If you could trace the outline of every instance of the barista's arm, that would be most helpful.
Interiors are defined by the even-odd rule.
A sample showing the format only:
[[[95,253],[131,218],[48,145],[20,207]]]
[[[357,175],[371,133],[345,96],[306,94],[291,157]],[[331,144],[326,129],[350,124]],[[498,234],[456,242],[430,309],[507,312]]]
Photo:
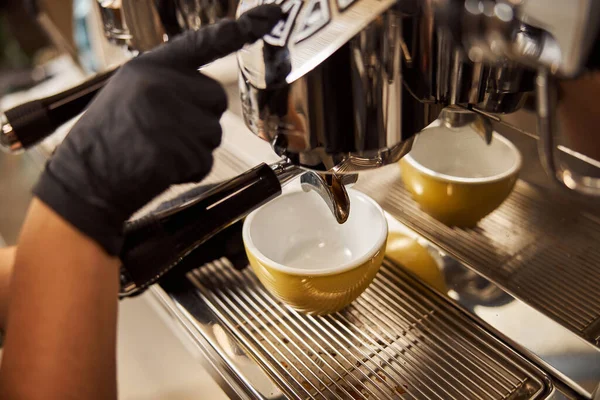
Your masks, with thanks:
[[[11,285],[10,311],[0,375],[0,399],[116,399],[116,362],[115,358],[118,291],[118,259],[111,257],[95,242],[81,233],[38,199],[33,200],[22,231],[16,256],[13,279]]]

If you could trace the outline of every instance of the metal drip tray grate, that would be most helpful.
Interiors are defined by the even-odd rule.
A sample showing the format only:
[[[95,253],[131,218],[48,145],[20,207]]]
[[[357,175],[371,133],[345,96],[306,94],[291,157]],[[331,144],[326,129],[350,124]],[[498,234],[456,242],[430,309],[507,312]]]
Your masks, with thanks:
[[[326,317],[301,315],[271,297],[249,270],[239,272],[228,266],[225,261],[215,261],[187,275],[197,288],[197,294],[218,318],[218,322],[261,367],[288,397],[307,399],[512,399],[539,398],[548,394],[549,384],[541,372],[478,326],[460,312],[392,264],[386,261],[373,283],[362,296],[342,312]]]
[[[565,204],[559,204],[556,198],[549,199],[538,190],[524,182],[518,181],[514,191],[501,207],[482,220],[475,229],[461,229],[447,227],[422,212],[401,184],[399,167],[393,166],[362,176],[356,186],[376,199],[384,209],[404,224],[441,248],[455,259],[461,261],[582,337],[591,342],[600,345],[600,255],[600,220]]]

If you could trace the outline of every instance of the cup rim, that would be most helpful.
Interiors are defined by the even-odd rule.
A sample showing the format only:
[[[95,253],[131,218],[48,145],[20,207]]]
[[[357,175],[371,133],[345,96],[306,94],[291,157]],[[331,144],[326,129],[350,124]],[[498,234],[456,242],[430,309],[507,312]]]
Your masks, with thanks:
[[[493,132],[493,140],[498,140],[504,144],[516,155],[516,159],[513,165],[507,170],[498,174],[493,175],[486,177],[469,178],[456,176],[440,173],[424,166],[413,158],[410,153],[403,157],[402,160],[406,161],[413,167],[422,173],[437,179],[453,183],[472,183],[474,184],[498,182],[519,172],[522,165],[522,155],[515,145],[509,140],[496,132]]]
[[[364,199],[377,210],[382,222],[381,229],[376,240],[366,253],[356,259],[338,266],[312,270],[308,270],[300,268],[290,267],[279,263],[264,255],[254,244],[251,238],[250,229],[252,223],[255,217],[262,208],[262,206],[248,215],[243,224],[242,235],[244,244],[249,252],[259,261],[264,264],[281,272],[299,276],[321,276],[334,275],[348,271],[360,266],[370,260],[384,244],[387,239],[388,231],[388,226],[384,211],[376,201],[367,195],[355,189],[348,188],[347,190],[352,204],[352,197],[358,197]],[[303,191],[301,190],[293,190],[279,196],[268,203],[284,200],[287,197]]]

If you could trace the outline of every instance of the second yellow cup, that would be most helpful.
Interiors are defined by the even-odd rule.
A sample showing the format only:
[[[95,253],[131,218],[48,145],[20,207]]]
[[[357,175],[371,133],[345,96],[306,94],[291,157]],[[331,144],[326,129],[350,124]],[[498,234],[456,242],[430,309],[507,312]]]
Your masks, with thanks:
[[[517,180],[521,164],[521,156],[518,150],[510,141],[499,134],[494,132],[492,142],[489,146],[470,128],[450,129],[443,126],[434,126],[424,130],[418,135],[410,153],[400,161],[402,180],[421,209],[446,225],[461,227],[473,227],[483,218],[497,208],[510,194]]]

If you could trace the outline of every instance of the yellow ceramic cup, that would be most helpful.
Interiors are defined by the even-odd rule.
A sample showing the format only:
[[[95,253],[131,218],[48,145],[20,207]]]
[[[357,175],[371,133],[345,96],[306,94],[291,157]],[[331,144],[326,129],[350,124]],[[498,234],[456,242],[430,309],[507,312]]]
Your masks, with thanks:
[[[403,182],[423,211],[449,226],[466,227],[473,227],[484,217],[496,209],[508,197],[515,185],[521,165],[521,156],[518,150],[509,140],[494,132],[492,142],[489,146],[470,128],[450,129],[443,126],[433,126],[421,132],[417,137],[411,152],[400,161]]]
[[[275,199],[253,212],[246,218],[243,228],[243,240],[251,267],[266,289],[277,298],[299,311],[312,314],[326,314],[339,311],[358,297],[370,285],[384,258],[388,230],[385,216],[381,208],[373,199],[358,191],[349,188],[348,192],[351,204],[349,219],[343,224],[338,224],[325,203],[316,192],[292,191]]]

